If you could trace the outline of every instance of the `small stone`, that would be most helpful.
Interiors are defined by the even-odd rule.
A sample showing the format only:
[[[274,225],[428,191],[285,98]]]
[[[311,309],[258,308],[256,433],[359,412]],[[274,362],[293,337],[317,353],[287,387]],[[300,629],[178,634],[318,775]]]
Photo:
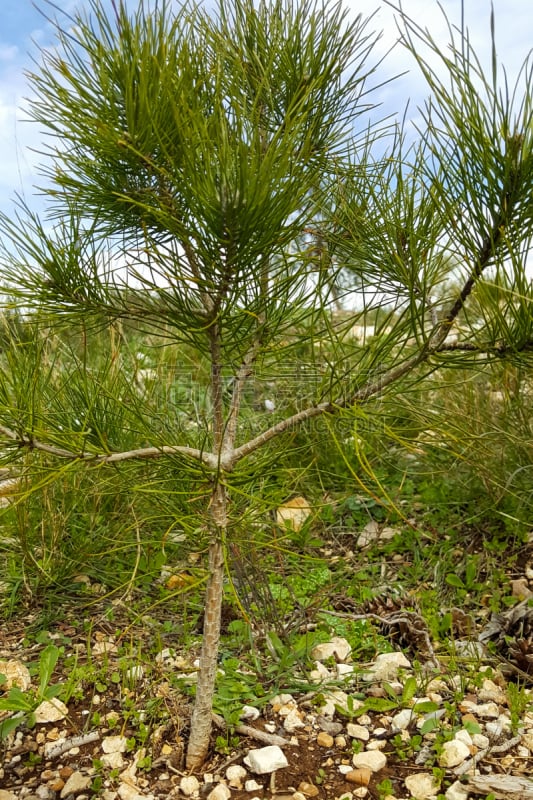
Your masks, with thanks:
[[[345,737],[341,735],[337,735],[339,736],[336,736],[334,742],[336,747],[342,750],[344,750],[347,746],[347,741]]]
[[[461,741],[466,744],[470,749],[473,744],[472,738],[470,734],[467,730],[463,729],[458,731],[453,738],[457,741]]]
[[[522,745],[528,748],[530,752],[533,752],[533,732],[527,732],[522,735],[521,740]]]
[[[104,753],[111,753],[115,752],[124,753],[127,748],[127,738],[123,736],[118,735],[114,736],[110,736],[106,737],[102,740],[101,746]]]
[[[329,680],[332,678],[332,674],[320,661],[316,660],[315,663],[315,670],[311,671],[310,675],[313,681],[319,683],[325,680]]]
[[[489,679],[484,679],[481,687],[477,694],[480,701],[492,701],[500,705],[507,705],[507,697],[504,691],[493,681]]]
[[[372,750],[370,751],[365,751],[355,754],[352,758],[352,763],[355,768],[367,768],[372,772],[377,772],[384,768],[387,762],[386,756],[379,750]]]
[[[338,663],[336,665],[337,677],[342,678],[347,676],[353,674],[354,670],[354,666],[350,664]]]
[[[439,791],[440,785],[431,773],[416,773],[405,778],[405,785],[412,797],[418,800],[428,800],[435,797]]]
[[[231,796],[231,790],[226,784],[222,783],[218,783],[209,793],[207,796],[207,800],[228,800]]]
[[[74,771],[73,767],[68,766],[64,766],[59,769],[59,773],[60,777],[66,780],[67,779],[71,776]]]
[[[372,775],[372,770],[366,767],[362,767],[360,768],[351,770],[345,774],[345,778],[349,783],[353,783],[360,786],[368,786]]]
[[[480,733],[472,734],[472,742],[474,746],[478,748],[478,750],[486,750],[490,745],[490,739],[485,735]]]
[[[378,522],[374,520],[370,520],[363,529],[359,535],[357,541],[358,547],[363,548],[369,545],[370,543],[379,538],[380,530],[380,526]]]
[[[291,694],[287,693],[282,693],[284,694],[274,696],[270,701],[270,705],[276,710],[276,706],[278,709],[284,706],[296,707],[296,704],[294,698]]]
[[[40,800],[55,800],[56,795],[51,788],[45,785],[41,785],[36,788],[35,793],[36,797]],[[0,798],[1,796],[1,790],[0,792]]]
[[[479,704],[470,701],[464,700],[459,705],[460,710],[464,713],[473,713],[476,717],[484,719],[497,719],[500,715],[500,711],[496,703],[490,702]]]
[[[122,783],[118,786],[117,793],[120,800],[154,800],[154,794],[145,794],[138,790],[138,788],[128,783]]]
[[[446,800],[468,800],[469,796],[468,788],[459,781],[456,781],[446,790],[445,795]]]
[[[80,771],[75,771],[70,776],[61,790],[60,798],[64,798],[71,794],[78,794],[91,786],[92,780],[91,776],[82,774]]]
[[[246,792],[261,791],[263,787],[254,779],[250,779],[245,782],[244,787]]]
[[[439,757],[439,765],[443,767],[447,767],[451,768],[463,763],[471,754],[470,749],[465,743],[454,739],[443,744],[441,753]]]
[[[247,756],[243,760],[246,765],[253,772],[257,774],[267,774],[288,766],[288,762],[283,752],[279,746],[272,745],[262,748],[254,749],[249,751]]]
[[[337,662],[345,662],[350,654],[352,649],[352,648],[348,641],[342,637],[334,637],[328,642],[316,645],[311,651],[311,657],[315,660],[321,662],[333,657]]]
[[[117,647],[115,643],[108,641],[103,640],[95,642],[91,650],[92,656],[100,656],[113,654],[117,653]]]
[[[343,729],[343,725],[339,722],[335,722],[321,715],[316,718],[316,722],[321,730],[326,732],[333,736],[335,736],[341,733]]]
[[[321,731],[317,736],[316,743],[321,747],[327,748],[331,748],[334,744],[334,738],[329,734],[323,731]]]
[[[227,778],[229,787],[237,789],[242,789],[244,781],[248,773],[242,766],[238,765],[230,765],[226,771],[226,778]]]
[[[300,728],[305,727],[305,724],[302,719],[300,712],[295,708],[291,708],[289,712],[285,717],[283,724],[284,729],[289,733],[293,732]]]
[[[0,660],[0,674],[4,675],[6,679],[2,686],[2,690],[8,690],[14,686],[18,687],[23,691],[27,691],[31,685],[31,677],[28,668],[20,661],[15,659],[11,660]]]
[[[121,752],[115,751],[116,752],[104,753],[101,757],[101,761],[103,765],[113,770],[121,770],[124,766],[124,760],[123,756]]]
[[[393,716],[391,720],[391,730],[395,733],[397,733],[408,728],[413,719],[413,713],[411,709],[403,709]]]
[[[359,709],[363,704],[361,701],[351,696],[349,701],[347,693],[340,690],[333,690],[324,695],[324,704],[320,710],[322,715],[326,717],[331,717],[335,715],[337,706],[346,711],[355,710]]]
[[[521,600],[525,600],[533,595],[529,587],[528,581],[526,577],[521,578],[517,579],[511,581],[511,592],[512,596]]]
[[[471,640],[473,639],[456,639],[452,644],[457,655],[466,658],[481,659],[486,655],[486,650],[482,642]]]
[[[402,652],[393,652],[391,653],[385,653],[378,655],[374,663],[368,672],[362,674],[363,680],[374,682],[396,680],[401,669],[411,669],[411,664]]]
[[[68,708],[60,699],[53,699],[55,700],[41,702],[35,711],[35,722],[38,724],[44,724],[65,719],[68,714]]]
[[[365,798],[368,794],[369,789],[366,787],[361,786],[357,788],[352,792],[352,797],[355,798]]]
[[[370,733],[368,729],[364,726],[359,724],[352,723],[348,723],[346,727],[346,732],[351,738],[356,739],[362,741],[368,741],[370,737]]]
[[[240,719],[246,721],[254,721],[258,719],[260,715],[260,711],[255,707],[248,705],[244,705],[240,715]]]
[[[200,786],[198,779],[195,776],[191,775],[182,777],[179,786],[180,786],[180,790],[185,796],[189,797],[199,792]]]
[[[298,788],[298,792],[299,792],[307,797],[317,797],[319,794],[319,789],[313,784],[304,781],[299,784]]]
[[[17,800],[17,795],[10,791],[6,790],[0,789],[0,800]],[[6,673],[1,673],[4,674]]]

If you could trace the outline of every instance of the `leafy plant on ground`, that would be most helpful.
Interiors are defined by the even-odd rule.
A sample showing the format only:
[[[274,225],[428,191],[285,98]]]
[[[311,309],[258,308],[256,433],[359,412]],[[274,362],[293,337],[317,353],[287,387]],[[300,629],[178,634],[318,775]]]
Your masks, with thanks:
[[[22,723],[31,726],[35,725],[35,712],[42,702],[46,701],[53,704],[54,700],[61,697],[64,691],[64,684],[50,684],[60,653],[60,649],[50,643],[41,651],[38,668],[39,683],[37,689],[22,689],[16,685],[11,686],[0,698],[0,711],[13,712],[10,716],[0,720],[0,740],[5,738]],[[0,691],[6,676],[0,674]]]

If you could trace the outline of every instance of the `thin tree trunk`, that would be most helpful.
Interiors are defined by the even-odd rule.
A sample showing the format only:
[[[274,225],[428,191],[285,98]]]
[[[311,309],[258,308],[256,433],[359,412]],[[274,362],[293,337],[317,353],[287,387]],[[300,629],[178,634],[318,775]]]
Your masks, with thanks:
[[[186,758],[186,769],[193,770],[200,768],[207,756],[212,725],[212,713],[219,649],[224,571],[224,546],[227,528],[227,500],[226,489],[217,473],[214,477],[214,485],[209,509],[212,529],[208,559],[208,578],[205,601],[203,635],[195,702],[191,720],[191,727]],[[215,455],[220,460],[224,434],[224,410],[222,384],[222,364],[220,345],[220,331],[216,322],[211,329],[211,391],[213,410],[213,442]]]
[[[209,548],[209,574],[206,590],[203,635],[195,703],[191,720],[191,727],[186,758],[186,766],[188,770],[198,769],[204,762],[208,752],[212,723],[212,711],[216,677],[220,633],[224,570],[223,545],[223,538],[226,526],[226,498],[224,486],[217,482],[212,499],[211,513],[214,523],[214,532]]]

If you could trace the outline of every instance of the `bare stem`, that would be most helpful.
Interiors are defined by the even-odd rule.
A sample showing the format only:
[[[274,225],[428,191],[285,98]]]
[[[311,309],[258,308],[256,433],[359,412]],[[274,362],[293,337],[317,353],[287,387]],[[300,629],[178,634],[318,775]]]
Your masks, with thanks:
[[[146,459],[155,458],[165,455],[180,455],[200,461],[213,470],[218,463],[215,454],[184,446],[173,446],[165,445],[134,449],[127,451],[102,454],[81,453],[47,444],[26,434],[20,434],[5,426],[0,425],[0,434],[16,444],[20,448],[25,448],[29,450],[36,450],[60,458],[87,463],[91,465],[115,463],[133,459]]]
[[[199,769],[207,756],[212,725],[212,708],[215,689],[217,662],[220,634],[224,571],[223,539],[227,524],[227,501],[225,487],[217,482],[211,501],[210,510],[214,526],[213,534],[209,547],[209,571],[206,589],[203,634],[195,702],[191,720],[191,727],[186,758],[186,767],[190,770]]]

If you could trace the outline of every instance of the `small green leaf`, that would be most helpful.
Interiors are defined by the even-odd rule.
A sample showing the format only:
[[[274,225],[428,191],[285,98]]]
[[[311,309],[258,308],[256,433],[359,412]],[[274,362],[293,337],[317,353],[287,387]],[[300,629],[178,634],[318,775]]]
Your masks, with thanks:
[[[481,733],[481,728],[479,724],[473,720],[465,720],[463,723],[464,728],[468,733],[472,735]]]
[[[8,718],[0,722],[0,741],[6,739],[12,731],[16,729],[18,725],[24,721],[24,716],[16,716]]]
[[[451,586],[458,588],[464,589],[466,587],[460,577],[452,573],[446,574],[446,582]]]
[[[431,713],[437,711],[440,707],[437,703],[427,700],[428,701],[423,700],[415,704],[412,710],[417,713]]]
[[[402,693],[402,702],[407,705],[412,699],[415,695],[417,691],[417,682],[415,676],[409,676],[405,681]]]
[[[394,689],[389,683],[385,682],[383,684],[383,689],[384,689],[391,700],[396,701],[397,701],[398,697],[397,693]]]
[[[436,729],[439,725],[439,721],[434,717],[430,717],[425,720],[420,729],[420,734],[425,735]]]
[[[17,687],[12,687],[6,696],[0,699],[0,710],[19,711],[30,712],[35,705],[35,700],[32,694],[23,691]]]
[[[46,688],[49,683],[58,660],[60,651],[55,645],[50,644],[45,647],[41,653],[39,664],[39,687],[38,691],[39,697],[42,697]]]

